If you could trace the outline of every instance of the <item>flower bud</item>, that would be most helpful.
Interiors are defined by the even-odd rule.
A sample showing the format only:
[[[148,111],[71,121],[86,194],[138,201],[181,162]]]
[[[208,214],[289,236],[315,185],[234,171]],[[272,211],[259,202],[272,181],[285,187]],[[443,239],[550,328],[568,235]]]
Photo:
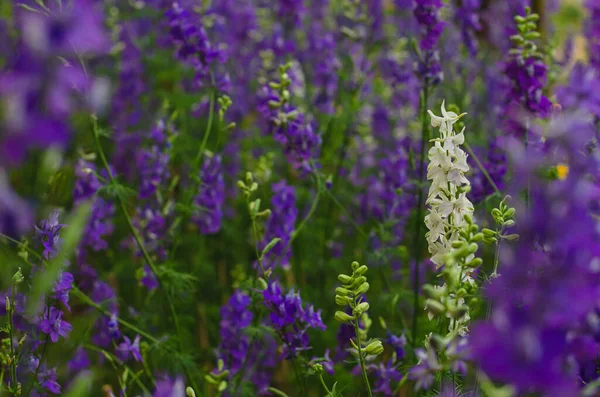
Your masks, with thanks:
[[[467,243],[461,240],[454,240],[456,241],[452,241],[451,246],[452,244],[452,248],[458,249],[464,247],[466,244]]]
[[[355,318],[352,316],[351,316],[344,312],[340,311],[336,311],[335,315],[335,319],[338,321],[343,323],[353,321]]]
[[[191,387],[188,386],[186,389],[186,396],[189,397],[196,397],[196,395],[194,391]]]
[[[350,291],[343,287],[339,287],[335,289],[336,293],[337,294],[341,296],[347,296],[351,294],[351,291]]]
[[[361,285],[367,280],[365,276],[360,276],[354,280],[350,287],[353,289],[355,289],[359,287]]]
[[[478,267],[482,265],[483,261],[481,258],[477,257],[470,261],[471,262],[466,263],[466,266],[469,267],[473,268]]]
[[[365,312],[369,309],[369,303],[365,302],[362,302],[353,309],[353,315],[357,317],[359,317]]]
[[[21,268],[19,268],[17,272],[14,275],[12,279],[14,285],[18,285],[22,283],[24,281],[24,277],[22,273]]]
[[[475,243],[471,243],[468,248],[469,253],[475,253],[478,249],[478,245]]]
[[[476,233],[478,234],[473,235],[471,239],[473,242],[477,242],[481,241],[484,237],[485,236],[481,233]]]
[[[425,304],[428,311],[429,311],[435,314],[435,315],[439,315],[445,313],[446,309],[446,307],[441,303],[437,301],[431,299],[427,299]]]
[[[368,282],[363,283],[358,289],[355,290],[355,294],[358,295],[360,295],[366,293],[369,289],[370,286]]]
[[[319,375],[323,373],[324,368],[322,364],[318,363],[314,364],[312,367],[313,371],[314,369],[315,374]]]
[[[335,303],[340,306],[345,306],[349,304],[349,299],[346,297],[338,295],[336,295],[335,298]]]
[[[365,265],[362,265],[356,269],[355,274],[357,276],[362,276],[368,269],[369,268]]]
[[[504,212],[504,217],[507,218],[512,218],[514,216],[515,212],[515,208],[510,208]]]
[[[357,270],[360,265],[359,264],[357,261],[353,261],[351,265],[352,270],[355,271]]]
[[[351,283],[352,279],[352,277],[344,274],[340,274],[338,277],[338,280],[341,282],[345,284],[347,284]]]
[[[519,239],[519,235],[517,234],[512,234],[504,236],[503,237],[503,238],[509,241],[515,241]]]
[[[381,342],[382,341],[377,340],[372,342],[365,348],[366,355],[377,355],[381,354],[384,350],[384,348]]]
[[[425,284],[422,288],[425,295],[430,298],[438,298],[438,299],[447,294],[447,289],[446,285],[437,288],[429,284]]]
[[[11,309],[11,304],[10,299],[8,296],[5,298],[5,302],[6,312],[9,313],[10,313]]]
[[[503,223],[503,226],[507,227],[511,227],[515,225],[515,221],[511,219],[508,220]]]

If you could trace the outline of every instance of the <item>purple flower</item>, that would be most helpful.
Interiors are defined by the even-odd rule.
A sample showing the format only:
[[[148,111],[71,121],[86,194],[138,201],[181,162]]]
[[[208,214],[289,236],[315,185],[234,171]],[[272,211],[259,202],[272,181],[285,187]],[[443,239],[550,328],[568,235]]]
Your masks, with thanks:
[[[72,289],[74,278],[72,274],[68,272],[61,271],[53,290],[55,293],[55,298],[64,304],[66,308],[70,311],[70,307],[68,303],[70,290]]]
[[[407,343],[407,339],[405,335],[397,336],[392,333],[388,330],[387,334],[386,343],[390,345],[394,350],[396,354],[396,359],[401,361],[404,357],[405,353],[404,348]]]
[[[140,345],[139,347],[140,339],[140,335],[136,335],[134,339],[133,344],[128,336],[123,336],[123,342],[120,343],[117,348],[117,354],[119,358],[123,361],[128,361],[130,353],[136,361],[139,362],[143,361],[140,351]]]
[[[264,303],[270,312],[270,322],[284,343],[283,355],[287,358],[292,358],[297,355],[297,351],[309,349],[309,341],[306,333],[309,328],[317,328],[323,330],[326,328],[320,317],[320,311],[316,312],[312,306],[305,307],[299,294],[292,289],[284,296],[281,289],[276,281],[271,281],[263,292]]]
[[[600,73],[600,2],[597,0],[587,0],[585,4],[590,16],[586,24],[586,34],[588,49],[588,53],[590,57],[590,64]]]
[[[438,52],[435,48],[447,23],[440,21],[439,11],[443,6],[442,0],[414,0],[413,14],[420,28],[420,40],[419,45],[421,53],[417,69],[417,73],[423,80],[427,84],[437,85],[443,77]]]
[[[90,367],[91,366],[91,362],[86,351],[83,347],[78,347],[68,364],[69,370],[75,373],[79,372]]]
[[[416,385],[415,386],[416,390],[427,390],[432,386],[434,379],[436,373],[442,369],[441,365],[439,364],[436,351],[435,353],[431,348],[428,349],[416,349],[415,352],[418,362],[409,372],[409,379],[416,381]]]
[[[48,260],[55,257],[60,247],[60,238],[59,231],[67,225],[60,224],[58,220],[59,212],[54,210],[49,216],[47,220],[42,220],[39,228],[36,226],[36,232],[43,246],[43,257]]]
[[[462,40],[472,56],[476,55],[478,44],[477,42],[476,33],[482,30],[479,13],[481,5],[479,0],[462,0],[460,6],[456,10],[455,16],[461,29]]]
[[[44,333],[49,335],[52,342],[55,343],[59,340],[59,337],[67,338],[72,329],[72,325],[62,319],[63,313],[58,309],[54,307],[50,307],[49,310],[47,309],[44,310],[44,314],[41,321],[39,325],[40,330]]]
[[[152,396],[155,397],[177,397],[185,395],[185,385],[184,380],[180,377],[174,379],[166,378],[157,381],[155,390]]]
[[[61,386],[58,382],[58,377],[55,368],[38,373],[38,380],[40,383],[42,388],[48,392],[54,394],[61,394]]]
[[[375,383],[373,386],[373,393],[387,397],[392,397],[394,394],[392,389],[391,382],[398,382],[403,377],[396,367],[396,363],[392,358],[385,363],[380,362],[379,364],[370,364],[367,369],[375,379]]]
[[[212,234],[216,233],[221,229],[221,225],[223,213],[222,207],[225,199],[225,186],[222,171],[222,161],[220,155],[214,155],[211,157],[206,157],[201,168],[199,177],[201,182],[198,193],[194,200],[194,204],[199,207],[196,213],[192,217],[192,221],[199,227],[201,234]]]

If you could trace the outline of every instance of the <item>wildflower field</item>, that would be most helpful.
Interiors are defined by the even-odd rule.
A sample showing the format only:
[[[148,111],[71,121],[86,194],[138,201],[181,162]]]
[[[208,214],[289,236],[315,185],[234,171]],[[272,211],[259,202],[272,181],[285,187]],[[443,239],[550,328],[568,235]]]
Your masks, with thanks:
[[[600,0],[0,0],[0,396],[137,397],[412,397],[600,397]]]

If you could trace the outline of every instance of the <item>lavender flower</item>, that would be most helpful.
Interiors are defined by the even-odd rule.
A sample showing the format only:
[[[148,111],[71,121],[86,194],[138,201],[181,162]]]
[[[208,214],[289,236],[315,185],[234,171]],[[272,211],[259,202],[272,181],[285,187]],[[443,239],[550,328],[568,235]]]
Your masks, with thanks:
[[[585,4],[590,16],[587,22],[586,29],[586,34],[588,49],[588,53],[590,57],[590,64],[600,73],[600,2],[597,0],[587,0]]]
[[[417,73],[423,80],[427,84],[437,85],[442,80],[443,76],[439,58],[439,54],[435,47],[440,38],[446,24],[439,19],[439,11],[443,6],[442,0],[414,0],[413,14],[419,26],[421,35],[419,45],[421,53],[417,69]]]
[[[272,281],[263,292],[264,303],[270,312],[270,322],[284,343],[283,356],[289,359],[295,357],[298,351],[309,349],[309,341],[306,333],[309,328],[316,328],[324,330],[326,327],[322,321],[320,315],[320,311],[315,312],[313,307],[309,305],[305,307],[299,294],[291,290],[284,296],[281,289],[276,281]]]
[[[136,335],[133,342],[131,342],[130,338],[126,336],[123,336],[123,342],[121,342],[117,348],[117,354],[119,358],[123,361],[127,361],[130,355],[137,361],[139,362],[143,361],[140,351],[140,345],[139,347],[140,339],[140,335]]]
[[[67,338],[72,330],[72,325],[62,319],[63,313],[55,307],[51,307],[44,310],[44,314],[41,321],[39,325],[40,330],[44,333],[49,335],[51,341],[54,343],[58,342],[59,337]]]
[[[461,29],[461,33],[463,41],[469,52],[472,56],[476,55],[478,47],[477,38],[475,37],[476,33],[482,30],[479,14],[480,8],[481,7],[480,0],[462,0],[460,5],[456,10],[456,18]]]

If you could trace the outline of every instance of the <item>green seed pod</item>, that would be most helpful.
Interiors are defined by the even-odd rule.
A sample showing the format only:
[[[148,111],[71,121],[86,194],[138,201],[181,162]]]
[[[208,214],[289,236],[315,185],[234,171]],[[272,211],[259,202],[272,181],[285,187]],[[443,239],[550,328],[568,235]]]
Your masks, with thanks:
[[[343,283],[346,284],[348,284],[352,282],[353,281],[352,277],[344,274],[340,274],[339,276],[338,274],[338,280]]]
[[[351,291],[343,287],[337,287],[335,291],[336,291],[336,294],[343,296],[347,296],[351,294]]]
[[[471,239],[471,241],[476,242],[482,241],[484,237],[485,236],[481,233],[476,233],[478,234],[473,235]]]
[[[188,386],[186,389],[186,396],[189,397],[196,397],[196,395],[194,391],[191,387]]]
[[[377,340],[372,342],[365,348],[366,355],[377,355],[381,354],[384,350],[384,348],[381,342],[382,341]]]
[[[470,214],[466,214],[465,213],[464,218],[469,225],[472,225],[473,221],[471,216]]]
[[[370,286],[368,282],[363,283],[358,289],[355,290],[355,294],[358,295],[360,295],[366,293],[369,289]]]
[[[352,316],[351,316],[344,312],[340,311],[336,311],[335,315],[335,319],[338,321],[343,323],[352,321],[356,318]]]

